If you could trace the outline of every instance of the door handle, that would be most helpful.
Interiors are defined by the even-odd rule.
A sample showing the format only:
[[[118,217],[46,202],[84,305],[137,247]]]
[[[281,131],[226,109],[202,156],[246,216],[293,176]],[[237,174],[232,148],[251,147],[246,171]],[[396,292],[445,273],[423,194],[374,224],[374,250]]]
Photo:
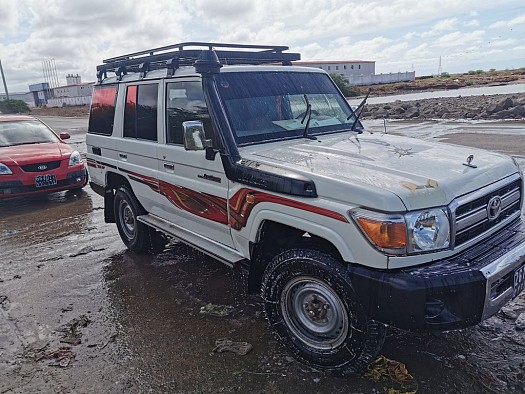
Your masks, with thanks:
[[[127,159],[127,154],[121,153],[119,153],[119,157],[123,159]]]
[[[174,165],[172,164],[164,163],[164,167],[165,169],[173,171],[174,169]]]

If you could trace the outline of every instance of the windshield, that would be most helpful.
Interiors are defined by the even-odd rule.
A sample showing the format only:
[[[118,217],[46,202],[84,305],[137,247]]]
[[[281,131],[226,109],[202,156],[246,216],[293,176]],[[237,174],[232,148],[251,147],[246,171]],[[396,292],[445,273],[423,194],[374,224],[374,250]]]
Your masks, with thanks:
[[[0,122],[0,147],[4,147],[18,145],[33,144],[53,142],[60,142],[59,138],[46,126],[42,123],[38,121],[26,120],[28,121],[12,121]]]
[[[307,135],[316,135],[350,130],[355,119],[349,105],[339,92],[327,74],[307,72],[286,72],[225,72],[217,75],[217,86],[238,145],[279,139],[302,138],[305,134],[305,128],[309,119]]]

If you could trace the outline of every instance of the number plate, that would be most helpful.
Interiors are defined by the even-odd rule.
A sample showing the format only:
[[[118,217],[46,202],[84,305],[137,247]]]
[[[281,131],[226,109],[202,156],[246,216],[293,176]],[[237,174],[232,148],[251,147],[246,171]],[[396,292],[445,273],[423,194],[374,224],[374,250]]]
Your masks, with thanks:
[[[56,175],[52,174],[49,174],[45,175],[40,175],[35,177],[35,184],[37,188],[42,187],[55,185],[57,184]]]
[[[517,297],[525,288],[525,265],[523,265],[515,271],[514,275],[513,294],[513,298]]]

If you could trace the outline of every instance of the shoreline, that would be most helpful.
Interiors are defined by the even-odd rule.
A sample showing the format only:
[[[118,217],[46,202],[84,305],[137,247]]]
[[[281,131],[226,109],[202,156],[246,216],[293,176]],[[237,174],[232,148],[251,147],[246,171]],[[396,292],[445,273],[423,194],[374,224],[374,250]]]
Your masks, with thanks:
[[[440,97],[407,101],[396,100],[392,102],[377,104],[366,104],[361,115],[362,119],[404,119],[417,120],[440,119],[491,120],[525,120],[525,93],[514,93],[512,94],[503,94],[472,96]]]

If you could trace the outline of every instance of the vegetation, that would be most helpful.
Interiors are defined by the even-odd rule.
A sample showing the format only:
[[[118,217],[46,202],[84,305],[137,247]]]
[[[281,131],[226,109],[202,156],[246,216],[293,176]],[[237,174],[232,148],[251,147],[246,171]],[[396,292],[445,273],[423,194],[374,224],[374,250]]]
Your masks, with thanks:
[[[28,112],[30,111],[30,109],[27,104],[27,103],[21,100],[15,100],[11,99],[9,100],[4,100],[0,101],[0,113],[7,114],[12,114]]]
[[[333,80],[339,89],[345,97],[354,97],[360,95],[360,91],[357,89],[352,88],[349,84],[347,79],[343,76],[339,74],[335,73],[331,73],[330,75]]]

